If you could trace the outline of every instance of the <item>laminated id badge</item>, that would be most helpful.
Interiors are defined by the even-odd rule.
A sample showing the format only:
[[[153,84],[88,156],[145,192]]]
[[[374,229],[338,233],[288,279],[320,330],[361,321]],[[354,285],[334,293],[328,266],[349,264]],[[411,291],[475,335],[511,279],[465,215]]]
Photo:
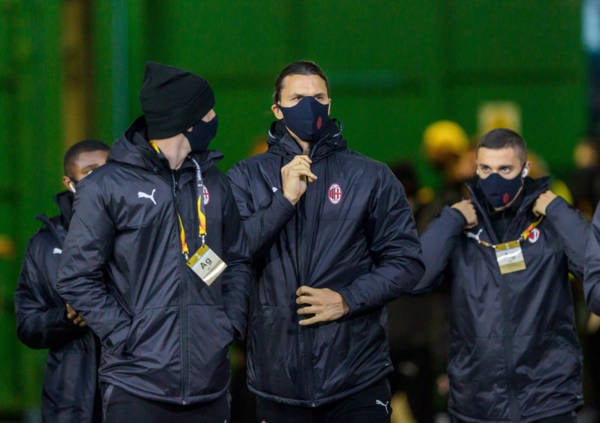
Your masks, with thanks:
[[[217,279],[222,272],[226,269],[227,265],[208,245],[204,244],[187,260],[187,266],[209,286]]]
[[[522,251],[519,241],[512,241],[510,242],[496,245],[495,249],[497,261],[500,269],[500,274],[506,274],[526,269],[526,267]]]

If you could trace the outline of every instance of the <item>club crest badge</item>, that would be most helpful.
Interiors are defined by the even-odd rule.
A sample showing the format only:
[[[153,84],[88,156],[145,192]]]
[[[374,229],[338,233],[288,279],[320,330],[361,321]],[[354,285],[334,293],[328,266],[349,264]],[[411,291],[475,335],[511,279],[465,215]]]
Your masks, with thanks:
[[[531,243],[533,243],[537,242],[540,236],[540,232],[538,228],[534,228],[530,233],[528,237],[528,241]]]
[[[204,205],[207,205],[210,201],[210,195],[208,190],[205,185],[204,187],[203,185],[203,197]]]
[[[336,205],[341,202],[343,193],[341,188],[339,184],[335,183],[332,183],[328,190],[328,198],[331,204]]]

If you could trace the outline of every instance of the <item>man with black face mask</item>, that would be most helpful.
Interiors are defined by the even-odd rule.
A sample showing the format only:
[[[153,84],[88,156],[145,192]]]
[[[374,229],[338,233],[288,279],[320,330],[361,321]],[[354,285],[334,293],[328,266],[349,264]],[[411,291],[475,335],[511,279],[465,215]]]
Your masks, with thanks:
[[[446,207],[421,236],[426,272],[415,293],[432,289],[442,283],[449,283],[451,319],[448,374],[450,383],[449,409],[456,422],[530,422],[565,423],[576,422],[575,410],[582,405],[582,360],[580,347],[574,325],[574,308],[568,272],[582,277],[585,245],[589,224],[578,212],[550,191],[548,178],[532,179],[526,177],[529,167],[525,142],[519,134],[507,129],[495,129],[484,135],[476,149],[478,182],[467,186],[472,197]]]
[[[412,290],[424,271],[413,216],[401,185],[387,166],[349,150],[336,121],[329,118],[330,102],[328,80],[315,63],[303,61],[289,64],[278,76],[271,108],[277,120],[270,128],[267,152],[243,161],[230,170],[229,175],[254,259],[253,266],[257,280],[251,298],[248,341],[248,382],[250,390],[257,395],[257,421],[294,423],[311,421],[352,422],[390,422],[390,389],[386,377],[392,370],[386,331],[385,303]]]
[[[245,334],[247,289],[251,277],[238,210],[225,175],[214,165],[223,155],[207,148],[217,129],[214,94],[207,81],[196,74],[150,61],[147,65],[140,97],[143,115],[115,142],[106,165],[78,184],[74,215],[65,243],[57,288],[62,297],[79,313],[102,342],[102,360],[98,374],[104,390],[103,403],[106,422],[221,422],[229,420],[228,380],[229,370],[228,348],[234,337]],[[109,282],[102,282],[106,272]]]

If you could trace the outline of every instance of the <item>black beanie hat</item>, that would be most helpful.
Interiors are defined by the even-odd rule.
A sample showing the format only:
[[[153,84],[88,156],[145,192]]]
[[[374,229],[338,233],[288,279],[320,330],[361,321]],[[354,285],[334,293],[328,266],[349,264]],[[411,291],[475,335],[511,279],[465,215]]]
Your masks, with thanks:
[[[215,102],[213,90],[205,79],[195,74],[173,67],[154,62],[147,62],[143,84],[139,95],[141,106],[147,125],[147,135],[149,139],[161,139],[168,138],[183,132],[201,120],[214,106]]]

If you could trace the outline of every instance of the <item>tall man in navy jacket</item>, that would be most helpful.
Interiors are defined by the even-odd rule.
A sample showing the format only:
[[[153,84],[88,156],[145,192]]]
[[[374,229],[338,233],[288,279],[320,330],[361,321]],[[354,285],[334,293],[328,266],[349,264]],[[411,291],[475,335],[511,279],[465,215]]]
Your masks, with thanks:
[[[59,275],[58,291],[83,317],[103,343],[100,380],[104,385],[104,405],[107,422],[222,422],[229,419],[228,383],[229,371],[228,348],[234,337],[245,333],[247,284],[251,278],[238,211],[225,176],[215,165],[223,154],[207,149],[217,130],[214,94],[208,82],[196,74],[150,61],[147,65],[140,96],[143,113],[114,144],[106,165],[83,181],[76,197],[75,211],[65,244]],[[103,273],[108,275],[108,283],[104,283]]]
[[[105,163],[109,152],[109,146],[97,140],[83,140],[71,146],[64,156],[64,175],[61,181],[67,190],[55,196],[61,214],[50,218],[42,215],[37,217],[46,225],[29,241],[25,254],[14,299],[17,322],[17,335],[22,342],[32,348],[49,348],[46,364],[41,406],[43,421],[61,423],[89,423],[102,421],[97,380],[97,371],[99,347],[93,333],[86,326],[85,321],[67,304],[60,297],[54,288],[56,281],[63,245],[72,215],[73,196],[78,182]]]
[[[416,291],[431,289],[443,282],[450,284],[451,302],[450,306],[451,322],[448,372],[450,384],[449,410],[457,422],[576,422],[575,410],[582,405],[582,358],[574,324],[574,309],[569,278],[569,270],[581,278],[588,222],[562,199],[548,190],[549,178],[527,179],[529,164],[526,160],[526,144],[520,135],[508,129],[497,129],[485,134],[476,148],[478,182],[468,186],[471,198],[446,207],[421,236],[426,272]]]
[[[411,291],[423,273],[420,247],[413,218],[402,187],[387,166],[349,150],[341,133],[341,126],[329,118],[330,101],[328,82],[320,68],[312,62],[295,62],[283,69],[276,80],[272,109],[277,121],[270,127],[267,152],[243,161],[230,170],[229,176],[254,258],[254,270],[257,281],[251,299],[248,341],[248,386],[257,396],[257,420],[271,422],[303,422],[308,421],[389,422],[389,386],[385,377],[392,370],[386,333],[385,303]]]

